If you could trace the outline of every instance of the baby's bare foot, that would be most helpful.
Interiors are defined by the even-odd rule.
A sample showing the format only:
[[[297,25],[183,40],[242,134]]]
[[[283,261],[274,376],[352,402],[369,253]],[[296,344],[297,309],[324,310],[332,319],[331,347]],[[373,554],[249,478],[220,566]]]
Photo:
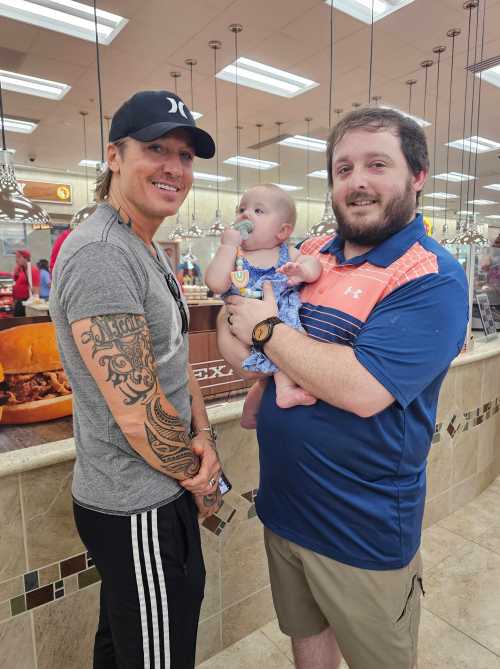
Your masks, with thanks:
[[[290,408],[299,405],[310,406],[315,404],[317,400],[314,396],[299,387],[286,387],[281,389],[277,389],[277,395],[276,399],[277,405],[281,408]]]

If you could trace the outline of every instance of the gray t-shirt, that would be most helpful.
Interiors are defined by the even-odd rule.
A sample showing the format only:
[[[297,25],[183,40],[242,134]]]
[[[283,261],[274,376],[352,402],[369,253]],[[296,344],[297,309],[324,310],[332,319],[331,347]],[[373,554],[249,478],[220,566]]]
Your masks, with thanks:
[[[166,275],[172,272],[162,252],[157,248],[159,259],[155,259],[142,240],[125,224],[121,222],[115,210],[107,204],[102,205],[65,240],[56,262],[50,299],[50,313],[56,328],[58,344],[64,367],[73,390],[74,431],[76,450],[73,489],[75,501],[85,507],[113,514],[128,515],[157,507],[178,497],[184,491],[176,481],[152,468],[129,444],[110,411],[99,389],[82,360],[72,335],[71,324],[82,319],[108,314],[127,313],[143,315],[149,327],[160,386],[186,426],[191,423],[190,400],[188,385],[188,336],[181,333],[182,323],[178,307],[167,285]]]

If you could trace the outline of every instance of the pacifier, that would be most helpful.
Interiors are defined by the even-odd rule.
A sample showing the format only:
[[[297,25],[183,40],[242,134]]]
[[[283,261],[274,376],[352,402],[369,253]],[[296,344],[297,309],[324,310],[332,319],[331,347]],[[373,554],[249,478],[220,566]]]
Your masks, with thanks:
[[[232,228],[238,230],[240,233],[242,240],[246,240],[254,229],[254,224],[250,220],[244,219],[232,225]]]

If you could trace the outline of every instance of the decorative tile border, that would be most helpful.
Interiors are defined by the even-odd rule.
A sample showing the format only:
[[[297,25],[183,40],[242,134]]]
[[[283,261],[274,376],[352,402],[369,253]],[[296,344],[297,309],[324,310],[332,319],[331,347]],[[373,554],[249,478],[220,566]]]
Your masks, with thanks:
[[[202,526],[217,536],[220,536],[223,530],[232,520],[238,510],[223,500],[221,507],[217,513],[207,518],[202,522]]]
[[[75,591],[89,586],[99,581],[100,577],[91,557],[87,552],[78,555],[24,574],[21,580],[24,591],[11,597],[1,604],[8,604],[10,611],[10,615],[1,617],[6,620],[70,594]],[[48,576],[52,579],[48,584],[46,581]]]
[[[457,414],[453,414],[447,423],[436,423],[435,430],[431,444],[439,443],[445,431],[453,440],[459,432],[466,432],[483,424],[497,414],[500,410],[500,399],[498,396],[495,400],[488,402],[473,410],[465,412],[461,415]]]

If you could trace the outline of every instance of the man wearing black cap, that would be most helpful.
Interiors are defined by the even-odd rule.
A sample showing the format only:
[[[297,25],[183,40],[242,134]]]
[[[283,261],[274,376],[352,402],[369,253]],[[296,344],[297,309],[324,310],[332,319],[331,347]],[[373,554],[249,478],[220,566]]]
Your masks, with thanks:
[[[188,364],[188,310],[170,266],[152,238],[165,217],[175,215],[192,186],[194,155],[210,159],[216,150],[211,136],[197,127],[188,108],[176,95],[166,91],[138,92],[113,115],[107,152],[108,167],[98,182],[96,211],[67,238],[56,263],[50,305],[64,366],[73,389],[76,459],[72,491],[77,528],[102,578],[100,616],[94,651],[94,669],[192,669],[194,665],[197,628],[205,577],[196,515],[209,516],[220,507],[219,479],[220,467],[201,393]]]

